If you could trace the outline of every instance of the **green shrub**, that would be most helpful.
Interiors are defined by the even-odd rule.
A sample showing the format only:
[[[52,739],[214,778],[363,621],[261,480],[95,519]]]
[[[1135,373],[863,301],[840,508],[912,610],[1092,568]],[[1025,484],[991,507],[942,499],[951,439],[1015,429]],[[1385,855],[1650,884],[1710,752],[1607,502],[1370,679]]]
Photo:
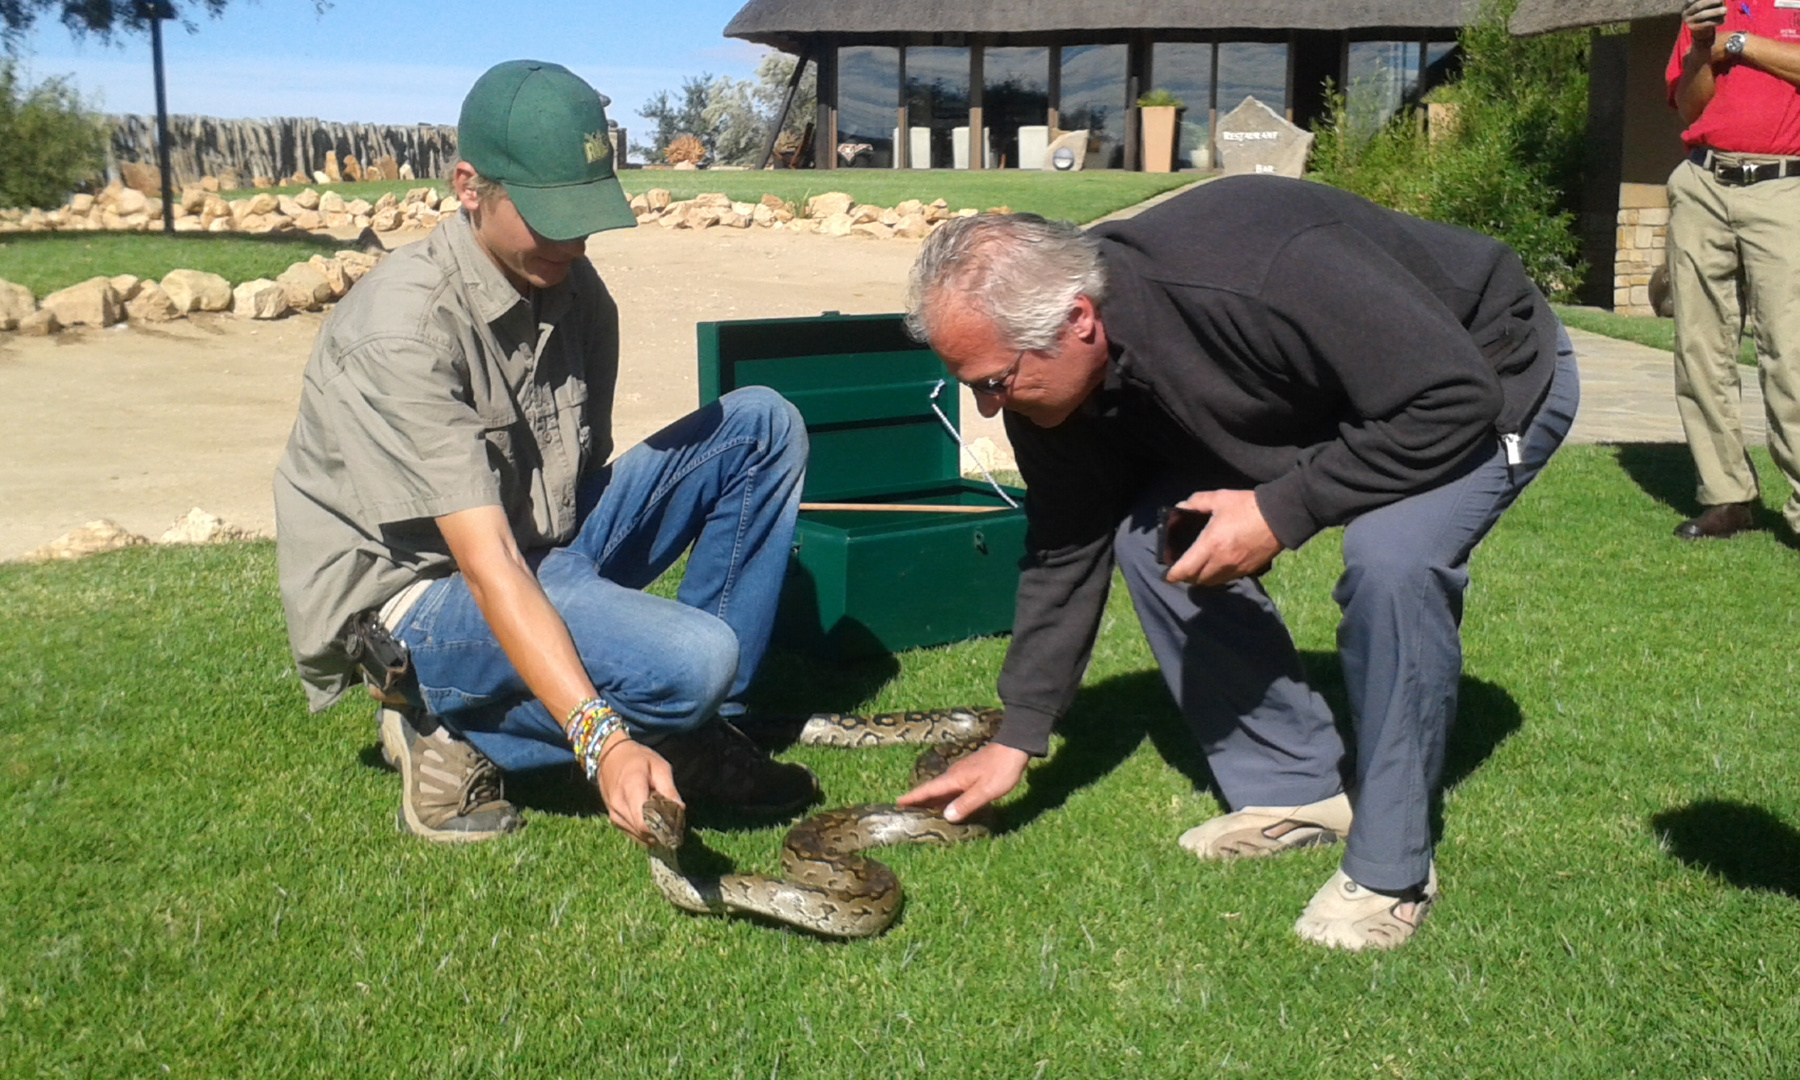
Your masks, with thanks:
[[[0,207],[57,207],[80,185],[97,177],[103,168],[107,132],[103,121],[88,109],[75,88],[63,78],[51,78],[30,87],[23,85],[15,61],[0,57]]]
[[[1313,178],[1356,192],[1384,205],[1426,218],[1469,227],[1504,241],[1517,251],[1534,280],[1552,297],[1567,297],[1579,284],[1585,268],[1577,262],[1574,202],[1580,191],[1587,90],[1587,39],[1585,31],[1516,40],[1504,29],[1513,0],[1499,0],[1458,37],[1464,56],[1461,76],[1432,93],[1432,99],[1454,107],[1454,121],[1429,134],[1414,108],[1408,106],[1382,125],[1354,114],[1342,94],[1332,92],[1328,116],[1316,126]]]
[[[1136,104],[1140,107],[1172,107],[1183,110],[1186,106],[1185,102],[1166,89],[1155,89],[1139,97]]]

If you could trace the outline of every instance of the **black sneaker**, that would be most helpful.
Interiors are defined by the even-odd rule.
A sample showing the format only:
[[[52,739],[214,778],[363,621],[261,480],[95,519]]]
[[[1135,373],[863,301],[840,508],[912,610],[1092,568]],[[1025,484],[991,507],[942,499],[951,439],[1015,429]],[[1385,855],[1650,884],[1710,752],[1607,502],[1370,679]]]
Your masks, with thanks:
[[[754,815],[789,815],[817,801],[821,794],[816,776],[802,764],[777,762],[738,729],[720,718],[687,732],[651,737],[641,740],[669,762],[676,787],[687,800]]]
[[[430,734],[421,734],[407,711],[385,707],[377,713],[383,757],[401,772],[403,787],[398,822],[402,829],[429,840],[441,842],[466,842],[483,840],[520,829],[524,819],[504,797],[500,770],[491,760],[440,723]]]

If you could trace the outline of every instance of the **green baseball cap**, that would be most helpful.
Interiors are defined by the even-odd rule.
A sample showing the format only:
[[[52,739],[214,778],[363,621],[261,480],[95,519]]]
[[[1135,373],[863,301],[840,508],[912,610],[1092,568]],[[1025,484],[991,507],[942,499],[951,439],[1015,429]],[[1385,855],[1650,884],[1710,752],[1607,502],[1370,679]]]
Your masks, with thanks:
[[[610,229],[635,226],[636,220],[615,174],[613,149],[604,108],[606,100],[581,78],[560,65],[522,59],[495,65],[476,82],[462,105],[458,129],[458,153],[484,177],[501,184],[530,228],[551,240],[569,240]]]

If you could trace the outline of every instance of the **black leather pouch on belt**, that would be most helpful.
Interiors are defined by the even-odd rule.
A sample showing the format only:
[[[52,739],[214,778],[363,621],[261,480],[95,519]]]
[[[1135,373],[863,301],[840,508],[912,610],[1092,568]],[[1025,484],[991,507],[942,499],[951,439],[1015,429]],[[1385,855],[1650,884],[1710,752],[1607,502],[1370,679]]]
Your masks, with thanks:
[[[398,696],[411,674],[410,655],[405,645],[392,636],[375,611],[371,610],[354,615],[345,628],[343,643],[348,658],[362,668],[367,682],[382,697]]]

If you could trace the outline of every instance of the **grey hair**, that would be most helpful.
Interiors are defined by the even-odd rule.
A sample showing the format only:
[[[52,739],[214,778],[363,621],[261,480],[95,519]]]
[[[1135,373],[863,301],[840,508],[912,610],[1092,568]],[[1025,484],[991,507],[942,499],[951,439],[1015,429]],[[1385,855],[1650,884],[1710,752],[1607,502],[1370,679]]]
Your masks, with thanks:
[[[1041,350],[1054,349],[1075,297],[1085,295],[1098,307],[1106,301],[1107,277],[1098,242],[1077,226],[1028,214],[986,214],[948,220],[927,237],[910,272],[906,324],[909,333],[920,342],[928,341],[935,311],[941,300],[954,295],[989,319],[1011,348]]]

